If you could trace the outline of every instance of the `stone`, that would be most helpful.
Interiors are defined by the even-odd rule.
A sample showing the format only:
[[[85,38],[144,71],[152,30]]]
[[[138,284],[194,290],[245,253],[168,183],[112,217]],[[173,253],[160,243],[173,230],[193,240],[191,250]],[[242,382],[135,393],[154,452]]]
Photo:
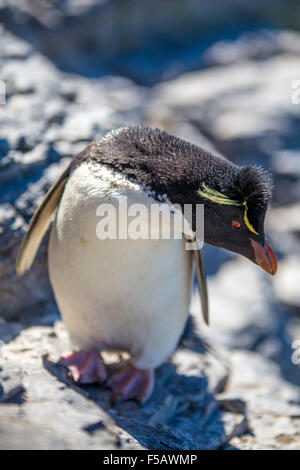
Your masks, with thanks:
[[[96,0],[63,0],[59,5],[55,2],[33,4],[28,0],[21,0],[12,4],[9,0],[2,0],[0,7],[3,23],[16,34],[31,42],[36,49],[48,56],[63,70],[92,77],[106,75],[118,75],[120,70],[126,75],[133,78],[136,82],[150,85],[200,67],[249,58],[259,60],[275,55],[277,51],[297,50],[296,33],[286,32],[280,34],[276,31],[281,27],[297,29],[297,20],[299,13],[299,5],[292,0],[277,0],[271,4],[269,0],[254,0],[251,4],[243,5],[237,0],[209,3],[197,0],[177,0],[176,4],[171,0],[167,0],[159,4],[159,14],[153,15],[153,2],[149,0],[140,1],[134,0],[119,2],[109,0],[100,2]],[[220,37],[229,37],[229,30],[235,36],[245,29],[253,33],[244,33],[238,42],[226,40],[221,42]],[[259,31],[266,25],[273,25],[274,31]]]
[[[286,304],[300,312],[300,290],[299,286],[300,280],[300,256],[295,255],[293,256],[289,256],[283,259],[279,264],[278,276],[274,280],[274,285],[277,296],[281,302]]]
[[[149,402],[142,407],[133,402],[110,405],[110,391],[101,385],[76,385],[67,377],[66,370],[55,363],[63,349],[68,346],[68,338],[62,323],[57,321],[51,326],[34,326],[24,329],[0,349],[0,382],[3,388],[0,398],[0,440],[2,449],[143,449],[212,449],[232,447],[243,448],[299,448],[297,441],[300,414],[299,390],[284,382],[277,367],[269,360],[262,361],[260,354],[242,350],[227,352],[212,352],[196,337],[177,351],[170,360],[157,371],[155,391]],[[214,381],[218,376],[223,385],[217,389]],[[108,360],[106,354],[106,362],[115,361],[116,356]],[[113,365],[109,365],[109,372],[113,372]],[[271,425],[271,429],[266,434],[266,428]]]

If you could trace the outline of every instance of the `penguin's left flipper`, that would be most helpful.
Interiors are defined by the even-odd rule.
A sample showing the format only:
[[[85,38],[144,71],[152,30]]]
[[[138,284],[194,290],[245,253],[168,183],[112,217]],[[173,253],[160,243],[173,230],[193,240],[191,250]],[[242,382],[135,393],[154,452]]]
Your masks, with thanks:
[[[41,242],[50,224],[52,216],[59,204],[62,194],[70,173],[70,164],[57,180],[51,187],[45,196],[40,205],[35,212],[31,220],[29,227],[20,247],[16,261],[16,271],[18,275],[24,275],[30,268],[33,262]]]
[[[201,251],[198,247],[196,240],[193,240],[186,238],[187,241],[191,243],[193,257],[195,262],[197,281],[198,288],[200,296],[201,301],[202,313],[205,323],[209,326],[209,310],[208,293],[206,275],[205,270],[205,266]]]
[[[195,262],[198,285],[201,301],[202,311],[203,317],[206,324],[209,325],[209,308],[208,295],[207,282],[205,270],[205,266],[201,251],[198,249],[193,250],[193,254]]]

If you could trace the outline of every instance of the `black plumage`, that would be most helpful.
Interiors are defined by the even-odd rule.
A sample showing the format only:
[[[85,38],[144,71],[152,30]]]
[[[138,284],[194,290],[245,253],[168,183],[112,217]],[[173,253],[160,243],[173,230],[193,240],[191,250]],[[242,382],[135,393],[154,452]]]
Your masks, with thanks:
[[[259,167],[252,166],[240,167],[221,156],[215,155],[204,149],[171,135],[160,129],[145,127],[127,127],[112,132],[109,137],[92,142],[87,148],[76,157],[73,163],[74,169],[84,161],[91,161],[106,165],[120,172],[132,181],[152,190],[159,201],[162,195],[166,195],[173,204],[189,204],[204,203],[206,210],[206,226],[208,235],[220,222],[209,216],[220,212],[225,222],[230,222],[233,217],[238,217],[243,223],[243,210],[232,206],[221,206],[201,196],[198,192],[204,182],[209,187],[243,203],[247,200],[249,220],[263,238],[263,227],[265,212],[271,197],[273,183],[271,177],[267,171]],[[232,250],[212,237],[205,241]]]
[[[164,131],[156,128],[142,127],[125,127],[111,133],[111,138],[99,139],[88,145],[86,149],[75,157],[73,165],[75,169],[82,161],[88,160],[101,163],[112,167],[126,175],[129,179],[145,186],[150,186],[159,194],[168,194],[171,200],[177,197],[178,191],[182,192],[186,190],[198,189],[201,182],[205,182],[209,186],[234,198],[240,198],[242,202],[245,197],[249,199],[253,198],[265,205],[270,199],[272,188],[272,179],[266,171],[259,167],[239,167],[223,157],[215,155],[204,149],[171,135]]]

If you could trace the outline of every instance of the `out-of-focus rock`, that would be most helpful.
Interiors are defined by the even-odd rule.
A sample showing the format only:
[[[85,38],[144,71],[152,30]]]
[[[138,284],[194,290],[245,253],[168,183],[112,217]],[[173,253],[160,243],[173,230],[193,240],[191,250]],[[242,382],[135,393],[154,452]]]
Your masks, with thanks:
[[[300,237],[300,203],[295,203],[273,208],[269,211],[267,218],[267,230],[272,236],[272,244],[275,250],[281,257],[290,255],[292,253],[298,256],[300,255],[300,245],[299,241]],[[278,274],[281,272],[281,265],[278,270]],[[275,277],[276,280],[278,276]]]
[[[1,133],[0,137],[1,167],[1,197],[9,201],[15,200],[26,187],[25,178],[34,174],[37,181],[45,167],[60,160],[64,156],[72,156],[84,147],[86,143],[110,129],[124,124],[141,122],[143,118],[141,108],[146,92],[125,78],[108,77],[95,83],[73,76],[68,76],[61,73],[44,57],[31,50],[24,56],[9,56],[9,50],[12,43],[26,47],[26,43],[13,37],[9,32],[0,29],[0,38],[2,46],[0,53],[1,58],[0,73],[6,89],[6,103],[0,106]],[[13,179],[14,189],[10,186]]]
[[[299,413],[299,389],[286,384],[282,379],[278,369],[275,364],[263,358],[258,354],[241,351],[237,351],[231,356],[232,374],[227,393],[227,397],[242,397],[247,404],[247,410],[250,432],[240,437],[236,437],[231,440],[230,444],[239,448],[255,450],[264,449],[299,449],[300,418]]]
[[[284,287],[280,277],[281,263],[279,264],[278,277],[271,278],[257,266],[240,257],[224,263],[215,276],[209,278],[209,289],[211,325],[209,329],[200,322],[197,329],[209,339],[210,344],[218,344],[224,347],[229,348],[248,350],[259,352],[262,358],[270,359],[277,363],[284,377],[296,385],[300,386],[300,369],[298,365],[293,363],[291,359],[293,352],[292,345],[295,339],[291,334],[294,318],[282,307],[277,303],[285,297],[290,299],[288,305],[292,304],[294,299],[297,295],[297,282],[299,275],[293,270],[291,275],[294,276],[289,290],[283,291]],[[193,300],[192,309],[194,315],[199,321],[201,308],[199,302],[199,296],[195,296]]]
[[[279,300],[288,305],[297,309],[300,313],[300,255],[294,255],[293,256],[289,256],[282,260],[279,264],[278,274],[274,280],[274,285],[276,294]]]
[[[136,27],[141,34],[143,25],[147,28],[145,34],[153,27],[156,31],[159,27],[165,29],[170,35],[172,27],[177,26],[177,34],[188,31],[191,26],[195,26],[199,23],[207,28],[214,25],[219,27],[223,24],[234,20],[236,21],[251,17],[258,20],[263,16],[270,19],[276,19],[281,25],[285,22],[292,21],[296,13],[296,5],[291,1],[274,0],[271,4],[270,0],[255,1],[251,4],[242,6],[237,0],[226,0],[221,4],[213,2],[209,4],[202,0],[197,2],[192,0],[186,6],[182,0],[178,0],[176,6],[169,0],[160,5],[160,15],[156,15],[150,24],[141,25],[142,19],[150,19],[146,15],[153,12],[153,2],[146,0],[142,5],[137,1],[124,1],[124,7],[114,0],[109,1],[89,0],[65,0],[61,1],[57,0],[46,1],[42,0],[37,0],[33,3],[29,0],[1,0],[0,6],[4,9],[10,7],[15,9],[17,20],[26,19],[26,15],[49,27],[62,24],[68,16],[74,20],[82,18],[94,14],[110,14],[109,19],[115,25],[119,21],[126,25],[126,19],[128,28]],[[128,12],[128,18],[120,18],[125,8]],[[131,16],[134,11],[137,17]],[[169,19],[171,25],[165,20]],[[290,10],[293,5],[293,11]],[[177,17],[181,14],[181,18]]]
[[[292,177],[296,177],[299,178],[300,174],[300,154],[299,150],[290,149],[288,150],[278,151],[273,154],[273,165],[274,171],[280,175],[284,175]]]
[[[247,60],[251,60],[262,61],[268,59],[273,56],[284,53],[292,53],[299,54],[300,48],[299,34],[296,31],[259,29],[254,31],[242,33],[237,38],[217,41],[207,48],[203,54],[203,59],[206,66],[226,65]]]
[[[276,32],[250,33],[242,35],[238,43],[231,41],[217,41],[216,45],[207,46],[221,37],[230,37],[228,30],[233,30],[234,36],[240,32],[241,26],[251,31],[270,25],[287,28],[298,27],[299,5],[293,0],[255,0],[247,4],[234,0],[208,2],[204,0],[169,0],[161,1],[115,0],[65,0],[61,1],[1,0],[0,11],[3,23],[16,34],[31,42],[39,51],[48,56],[62,69],[92,77],[98,77],[111,72],[127,75],[144,84],[152,84],[162,79],[171,78],[189,70],[220,63],[227,63],[244,58],[263,59],[280,51],[292,48],[296,51],[292,35],[287,33],[281,36]]]
[[[299,55],[291,46],[290,49],[262,61],[244,60],[225,65],[185,74],[176,79],[162,83],[154,89],[154,96],[148,107],[148,120],[155,123],[170,123],[175,115],[177,122],[186,121],[203,134],[213,143],[220,153],[227,155],[230,159],[239,164],[260,164],[275,171],[274,204],[285,204],[300,200],[300,191],[297,149],[300,144],[299,133],[300,105],[296,103],[294,94],[298,91],[294,86],[300,65]],[[295,46],[300,47],[300,35],[295,35]]]
[[[290,133],[296,131],[289,121],[298,121],[300,114],[300,107],[292,103],[292,84],[299,70],[300,60],[298,55],[283,54],[262,62],[249,61],[186,74],[172,81],[163,83],[156,87],[156,99],[167,115],[167,108],[170,115],[178,113],[203,131],[217,146],[225,151],[230,149],[230,158],[245,158],[255,149],[261,154],[266,154],[268,150],[274,151],[282,148],[285,139],[290,138]],[[149,115],[152,119],[156,119],[156,111],[159,107],[154,98],[150,105]]]
[[[236,256],[233,260],[223,264],[215,276],[209,278],[209,285],[211,320],[211,327],[205,327],[205,332],[212,341],[212,338],[225,346],[240,348],[253,349],[260,337],[265,336],[275,335],[278,328],[278,317],[274,316],[274,306],[272,300],[272,286],[266,274],[258,267],[253,264],[249,265],[249,261]],[[195,296],[192,309],[194,313],[200,311],[199,298]]]

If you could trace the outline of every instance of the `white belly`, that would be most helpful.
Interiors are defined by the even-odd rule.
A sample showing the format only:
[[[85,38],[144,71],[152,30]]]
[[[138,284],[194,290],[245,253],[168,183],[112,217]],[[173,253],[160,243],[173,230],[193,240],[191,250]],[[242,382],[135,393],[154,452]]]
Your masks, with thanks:
[[[149,205],[149,199],[134,185],[123,182],[116,176],[118,184],[109,171],[104,168],[97,174],[92,174],[88,164],[82,164],[72,175],[67,183],[51,233],[49,248],[49,272],[58,305],[74,345],[80,348],[95,346],[101,349],[122,349],[129,352],[137,366],[145,369],[159,366],[173,351],[183,330],[187,317],[190,303],[192,272],[192,264],[190,252],[185,251],[183,240],[100,240],[96,234],[96,228],[99,218],[96,214],[97,207],[103,202],[117,205],[121,194],[128,196],[128,202],[143,202]]]

